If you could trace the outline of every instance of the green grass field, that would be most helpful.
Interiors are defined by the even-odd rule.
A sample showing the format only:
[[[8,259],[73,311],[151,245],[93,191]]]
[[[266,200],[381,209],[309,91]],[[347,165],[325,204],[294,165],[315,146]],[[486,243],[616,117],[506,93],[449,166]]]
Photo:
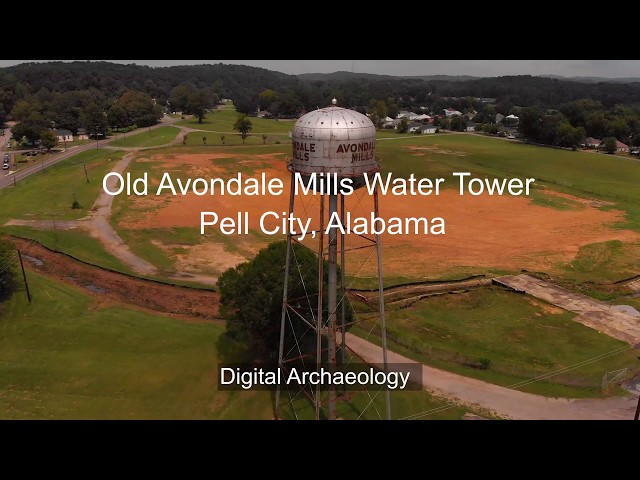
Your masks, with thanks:
[[[471,377],[506,386],[567,367],[608,352],[623,348],[626,344],[573,321],[574,314],[549,306],[530,297],[492,287],[474,290],[462,294],[438,296],[425,299],[406,309],[388,311],[387,317],[389,348],[421,362]],[[630,349],[614,356],[551,378],[522,387],[524,391],[550,396],[581,397],[601,396],[601,382],[604,372],[628,367],[635,373],[640,373],[640,363],[636,359],[637,351]],[[355,328],[355,333],[366,336],[372,326],[365,322]],[[370,340],[380,342],[375,330]],[[488,369],[482,369],[485,360],[491,361]]]
[[[124,152],[109,150],[87,150],[46,169],[44,173],[36,173],[18,182],[16,187],[8,187],[0,190],[0,226],[10,219],[38,220],[42,219],[51,220],[53,214],[57,220],[69,220],[81,218],[86,215],[102,189],[102,178],[113,168],[114,162],[122,157]],[[74,193],[82,208],[72,209]],[[90,183],[87,182],[83,165],[86,165]]]
[[[203,123],[198,123],[198,119],[185,119],[177,123],[180,125],[199,130],[203,130],[222,133],[235,133],[233,126],[240,114],[233,108],[226,108],[214,111],[208,114],[203,121]],[[278,134],[287,137],[288,133],[292,128],[294,124],[294,120],[285,120],[263,119],[255,117],[249,117],[252,123],[252,129],[251,134],[256,135],[260,135],[265,134],[269,135]]]
[[[111,142],[111,145],[123,147],[149,147],[163,145],[167,144],[174,140],[181,129],[171,126],[163,126],[126,137],[121,134],[116,135],[116,140]]]
[[[225,328],[217,323],[169,318],[159,314],[142,312],[119,304],[108,304],[80,289],[28,272],[34,302],[30,306],[23,291],[16,292],[12,298],[0,305],[0,403],[0,419],[268,419],[272,417],[272,393],[263,391],[237,392],[217,392],[218,339]],[[444,401],[433,398],[425,392],[404,392],[394,395],[394,414],[396,418],[445,405]],[[348,403],[340,403],[340,410],[346,418],[357,418],[370,401],[366,393],[360,393]],[[468,410],[456,407],[427,418],[458,418]],[[302,417],[311,412],[309,404],[297,404]],[[367,408],[363,418],[378,418],[375,408]],[[376,408],[381,411],[380,394],[376,399]],[[285,410],[286,418],[293,418],[291,410]]]
[[[204,151],[212,151],[205,148],[210,147],[218,147],[222,148],[230,146],[249,146],[281,144],[286,146],[290,151],[290,141],[288,136],[280,134],[263,134],[267,137],[264,139],[262,134],[256,134],[252,133],[247,137],[243,143],[241,136],[235,132],[231,133],[223,133],[225,134],[203,131],[197,131],[193,132],[189,132],[186,139],[186,145],[193,147],[204,147]],[[222,139],[224,135],[224,144]]]
[[[70,255],[82,261],[120,272],[131,274],[135,273],[129,267],[105,251],[103,246],[100,241],[92,237],[84,231],[76,229],[72,230],[47,230],[18,226],[6,226],[2,228],[2,232],[8,234],[34,240],[54,251],[60,251]]]
[[[405,177],[412,173],[419,177],[446,177],[445,187],[458,189],[458,182],[451,172],[466,171],[480,175],[503,177],[536,177],[536,185],[544,185],[556,190],[583,197],[599,199],[615,203],[616,207],[626,211],[627,223],[623,226],[640,231],[640,190],[637,186],[640,182],[640,161],[580,151],[570,151],[541,147],[474,135],[458,134],[448,134],[429,136],[422,135],[405,139],[397,134],[377,143],[377,152],[382,161],[383,169],[391,170],[395,175]],[[408,146],[430,147],[440,151],[428,150],[425,157],[412,156]]]
[[[223,328],[220,324],[180,320],[134,310],[122,305],[102,305],[79,289],[55,282],[30,272],[29,276],[34,299],[31,305],[26,304],[24,292],[19,292],[1,306],[0,323],[0,376],[3,380],[0,390],[0,418],[45,419],[120,419],[271,418],[271,403],[268,391],[229,394],[216,392],[216,341]]]

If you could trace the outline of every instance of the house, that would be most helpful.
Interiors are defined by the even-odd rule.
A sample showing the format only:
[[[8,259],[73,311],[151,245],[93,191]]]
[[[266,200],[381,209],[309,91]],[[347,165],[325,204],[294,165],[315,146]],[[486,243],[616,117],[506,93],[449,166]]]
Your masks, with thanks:
[[[459,111],[452,108],[447,108],[443,110],[445,111],[444,112],[447,117],[455,116],[459,116],[463,114]]]
[[[272,118],[272,114],[268,111],[264,110],[258,110],[257,113],[257,118]]]
[[[497,113],[495,117],[495,123],[501,123],[505,116],[499,113]]]
[[[478,113],[478,112],[474,110],[469,112],[464,115],[467,119],[471,121]]]
[[[431,120],[432,117],[428,115],[424,114],[420,115],[408,118],[413,121],[423,122]]]
[[[82,128],[78,128],[76,138],[79,140],[88,140],[89,138],[86,132],[86,129]]]
[[[508,126],[514,126],[518,124],[519,122],[519,117],[512,114],[509,114],[505,119],[507,127]]]
[[[397,117],[395,118],[400,119],[405,117],[409,119],[412,117],[418,116],[417,115],[417,114],[413,112],[405,111],[400,111],[397,116]]]
[[[585,141],[585,144],[587,148],[592,148],[594,149],[599,147],[602,142],[600,139],[597,139],[593,137],[587,137]]]
[[[423,134],[435,134],[437,130],[439,128],[431,124],[427,124],[429,125],[423,125],[420,129],[420,133]]]
[[[466,131],[469,132],[475,132],[475,129],[476,125],[474,122],[470,122],[470,121],[466,123]]]
[[[415,122],[413,122],[408,125],[408,133],[415,133],[423,127],[423,125],[419,123]]]
[[[628,153],[629,151],[629,146],[617,140],[616,141],[616,149],[618,153]]]
[[[56,136],[59,143],[62,142],[72,142],[73,140],[73,135],[71,131],[66,129],[56,129],[54,133]]]

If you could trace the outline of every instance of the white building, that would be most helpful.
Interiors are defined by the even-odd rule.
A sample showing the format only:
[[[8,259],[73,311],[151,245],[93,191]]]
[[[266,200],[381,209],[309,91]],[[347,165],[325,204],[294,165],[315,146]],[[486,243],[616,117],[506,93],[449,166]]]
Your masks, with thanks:
[[[57,138],[58,142],[72,142],[73,140],[73,135],[71,131],[66,129],[58,129],[54,132]]]
[[[506,117],[506,125],[514,126],[518,124],[519,122],[519,117],[512,114],[511,114]]]

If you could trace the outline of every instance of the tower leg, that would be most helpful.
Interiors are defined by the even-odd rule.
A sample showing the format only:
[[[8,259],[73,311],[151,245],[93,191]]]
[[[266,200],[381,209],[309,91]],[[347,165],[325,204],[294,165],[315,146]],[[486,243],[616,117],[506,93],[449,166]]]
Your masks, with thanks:
[[[336,368],[336,358],[337,296],[337,227],[332,227],[329,233],[328,272],[328,330],[327,334],[328,344],[328,365],[331,373],[335,372]],[[328,392],[328,416],[329,420],[336,420],[336,390],[335,385],[330,385]],[[332,193],[329,197],[329,215],[330,221],[337,212],[337,195]]]
[[[345,263],[345,234],[342,230],[340,234],[341,240],[340,244],[341,256],[340,264],[341,266],[341,291],[340,295],[341,301],[341,337],[342,335],[341,344],[341,363],[344,367],[346,360],[346,330],[345,326],[346,318],[346,294],[345,271],[346,268]],[[345,216],[345,195],[340,195],[340,219],[343,223]]]
[[[281,316],[279,349],[278,362],[278,369],[281,370],[281,379],[282,377],[283,359],[287,309],[288,285],[289,278],[292,236],[291,228],[287,227],[287,243],[285,265],[285,274],[283,292],[282,311]],[[289,219],[293,213],[295,196],[294,193],[294,174],[292,171],[291,180],[289,210]],[[278,383],[276,390],[275,401],[275,418],[280,420],[280,406],[281,388]]]
[[[381,238],[379,234],[376,234],[376,242],[378,273],[378,286],[379,308],[381,327],[381,338],[383,354],[383,366],[385,374],[388,373],[387,344],[385,311],[382,263],[381,242]],[[391,420],[390,395],[389,389],[385,389],[386,414],[387,420]],[[379,217],[379,208],[378,187],[376,186],[374,193],[374,203],[375,217]]]
[[[323,310],[324,260],[324,212],[325,196],[323,192],[320,197],[320,224],[318,254],[319,259],[318,274],[318,305],[316,335],[316,351],[317,361],[316,368],[318,373],[320,372],[322,360],[322,338],[323,316]],[[320,420],[321,392],[320,383],[316,387],[315,404],[316,420]]]

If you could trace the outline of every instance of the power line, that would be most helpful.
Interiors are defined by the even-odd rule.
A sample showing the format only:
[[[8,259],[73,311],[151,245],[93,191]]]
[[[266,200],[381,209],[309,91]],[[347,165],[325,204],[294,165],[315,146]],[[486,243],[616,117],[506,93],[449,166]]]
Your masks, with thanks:
[[[503,388],[509,388],[517,390],[519,388],[541,380],[547,379],[578,368],[592,364],[604,359],[627,351],[633,348],[633,347],[629,345],[606,353],[595,356],[572,365],[547,374],[540,375],[527,380],[516,383]],[[401,418],[400,420],[413,420],[449,409],[458,406],[456,403],[449,403],[448,404]]]

